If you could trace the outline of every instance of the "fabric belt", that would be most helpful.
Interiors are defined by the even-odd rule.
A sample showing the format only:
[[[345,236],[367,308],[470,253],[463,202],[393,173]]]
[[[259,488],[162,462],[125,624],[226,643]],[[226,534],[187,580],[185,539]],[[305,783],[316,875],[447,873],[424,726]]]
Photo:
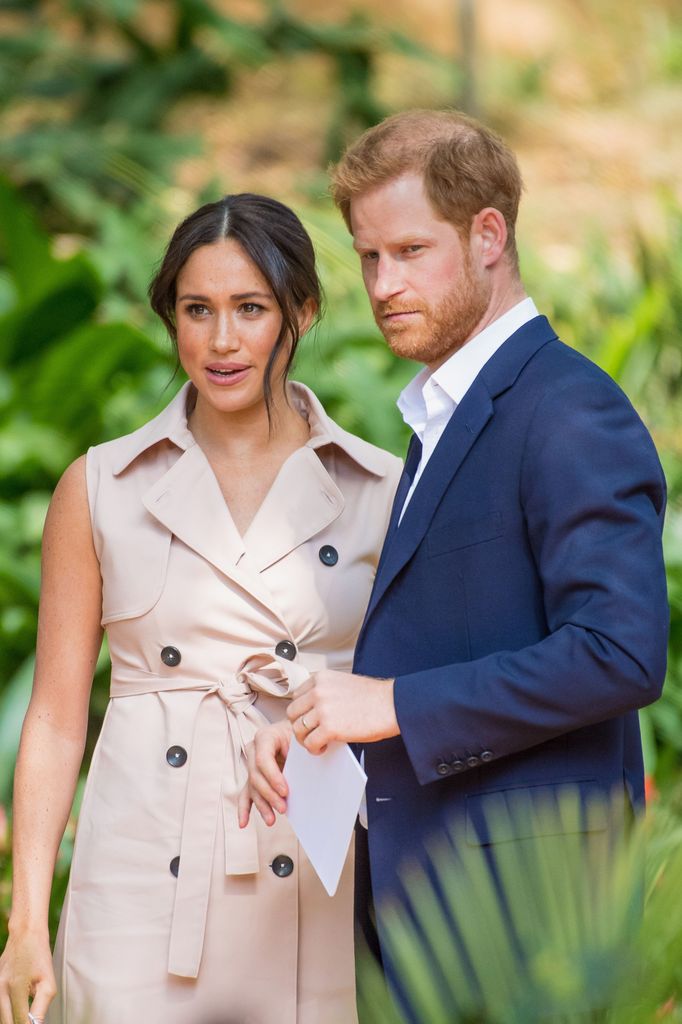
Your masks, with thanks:
[[[258,653],[249,657],[236,673],[214,683],[185,677],[162,678],[127,669],[113,669],[110,693],[113,698],[174,691],[204,691],[195,719],[180,845],[180,862],[170,936],[168,973],[185,977],[197,977],[202,954],[211,881],[215,835],[222,803],[226,875],[239,875],[259,872],[256,816],[252,813],[247,828],[239,829],[237,817],[237,797],[246,780],[245,749],[259,728],[269,721],[254,705],[259,693],[287,699],[310,674],[301,664],[285,660],[269,653]],[[217,713],[217,702],[223,703],[224,715]]]

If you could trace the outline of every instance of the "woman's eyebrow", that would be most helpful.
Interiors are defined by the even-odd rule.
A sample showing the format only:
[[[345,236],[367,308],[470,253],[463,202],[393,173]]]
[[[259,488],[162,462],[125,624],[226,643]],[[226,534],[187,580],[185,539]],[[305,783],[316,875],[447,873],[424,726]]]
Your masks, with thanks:
[[[249,291],[249,292],[230,294],[230,299],[234,301],[242,301],[245,299],[258,297],[268,299],[272,298],[271,294],[258,291]],[[197,294],[184,294],[179,296],[177,301],[184,301],[189,300],[205,302],[210,302],[209,297]]]

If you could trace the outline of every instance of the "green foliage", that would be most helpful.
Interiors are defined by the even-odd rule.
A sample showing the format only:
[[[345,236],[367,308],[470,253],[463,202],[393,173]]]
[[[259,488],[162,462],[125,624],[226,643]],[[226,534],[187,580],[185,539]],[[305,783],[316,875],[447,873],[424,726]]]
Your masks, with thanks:
[[[425,1024],[521,1024],[542,1020],[565,1024],[650,1024],[682,997],[682,930],[682,826],[678,817],[661,807],[629,830],[619,825],[623,808],[594,802],[585,805],[570,790],[554,803],[531,806],[520,796],[508,805],[501,799],[486,821],[494,843],[484,849],[465,842],[455,827],[449,840],[434,842],[428,866],[404,868],[406,905],[392,903],[377,909],[390,936],[391,957],[420,1020]],[[400,1016],[389,1002],[374,964],[366,958],[360,977],[360,1003],[365,1021],[399,1024]],[[506,842],[510,834],[529,837]]]
[[[89,258],[80,252],[64,261],[53,257],[49,238],[38,225],[32,211],[8,182],[0,179],[0,256],[7,288],[0,323],[0,356],[4,368],[0,393],[0,524],[3,540],[0,563],[0,803],[8,800],[19,724],[28,701],[40,579],[39,548],[43,520],[51,491],[66,465],[93,443],[107,438],[115,424],[127,429],[145,419],[151,391],[160,405],[162,385],[159,374],[170,379],[172,362],[147,335],[124,322],[101,323],[97,315],[104,286]]]

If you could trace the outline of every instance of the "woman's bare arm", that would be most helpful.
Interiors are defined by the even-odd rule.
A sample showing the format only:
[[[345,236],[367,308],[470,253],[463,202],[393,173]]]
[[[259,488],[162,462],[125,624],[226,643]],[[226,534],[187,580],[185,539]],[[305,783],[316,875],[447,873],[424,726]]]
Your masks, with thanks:
[[[23,726],[15,776],[13,820],[13,898],[9,926],[10,938],[0,963],[0,1024],[26,1023],[29,995],[34,995],[33,1012],[42,1018],[53,994],[54,984],[49,952],[48,909],[55,860],[73,800],[86,737],[89,696],[101,641],[101,578],[92,538],[83,457],[70,466],[59,482],[49,508],[43,536],[42,575],[35,674],[32,695]]]

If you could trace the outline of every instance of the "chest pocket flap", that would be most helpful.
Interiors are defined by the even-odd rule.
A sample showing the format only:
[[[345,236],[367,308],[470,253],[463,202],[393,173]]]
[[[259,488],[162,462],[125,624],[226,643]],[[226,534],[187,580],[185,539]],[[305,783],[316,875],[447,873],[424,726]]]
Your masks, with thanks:
[[[172,534],[145,512],[142,521],[133,524],[126,522],[124,516],[116,527],[110,526],[100,548],[100,563],[102,579],[102,625],[123,619],[138,617],[150,611],[158,601],[163,591],[166,578]]]
[[[485,542],[503,536],[503,517],[501,511],[493,511],[476,518],[453,519],[431,531],[427,539],[429,557],[434,557],[445,553]]]

